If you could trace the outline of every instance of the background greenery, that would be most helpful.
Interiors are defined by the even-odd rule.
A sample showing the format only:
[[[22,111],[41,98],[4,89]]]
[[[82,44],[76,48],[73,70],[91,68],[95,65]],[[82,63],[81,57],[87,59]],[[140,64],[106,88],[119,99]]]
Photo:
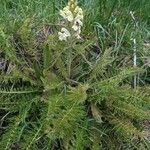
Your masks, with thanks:
[[[1,117],[0,128],[0,149],[26,149],[30,150],[67,149],[73,149],[78,150],[91,149],[95,150],[104,149],[116,150],[117,149],[149,149],[150,145],[143,130],[143,120],[149,119],[150,99],[150,89],[149,85],[150,81],[150,12],[150,1],[146,0],[80,0],[79,4],[83,9],[85,14],[84,27],[82,33],[83,41],[71,46],[69,44],[61,43],[56,39],[56,33],[59,28],[59,10],[65,6],[67,1],[55,0],[1,0],[0,7],[0,108],[0,113]],[[136,38],[138,68],[132,68],[133,64],[133,46],[132,37]],[[137,89],[132,89],[132,77],[136,74],[138,77],[138,85]],[[136,29],[129,11],[133,11],[138,25]],[[72,49],[71,58],[68,54],[68,49]],[[67,63],[71,61],[71,65],[67,67]],[[68,68],[72,68],[70,75]]]

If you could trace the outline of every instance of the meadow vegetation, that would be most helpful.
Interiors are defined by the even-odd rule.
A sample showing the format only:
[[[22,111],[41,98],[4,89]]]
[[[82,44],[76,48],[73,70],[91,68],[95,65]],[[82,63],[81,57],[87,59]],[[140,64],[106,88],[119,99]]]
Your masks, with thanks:
[[[79,0],[77,5],[82,9],[78,9],[74,17],[78,15],[76,22],[72,22],[72,17],[66,18],[64,12],[59,13],[67,4],[68,0],[1,0],[0,5],[0,150],[106,150],[148,150],[150,147],[150,143],[147,138],[149,133],[145,129],[143,121],[150,120],[150,16],[150,1],[146,0]],[[137,64],[133,66],[133,55],[136,48]],[[70,0],[70,4],[71,11],[75,11],[76,5],[72,6],[75,0]],[[136,87],[132,82],[136,76]],[[65,9],[65,13],[69,12]]]

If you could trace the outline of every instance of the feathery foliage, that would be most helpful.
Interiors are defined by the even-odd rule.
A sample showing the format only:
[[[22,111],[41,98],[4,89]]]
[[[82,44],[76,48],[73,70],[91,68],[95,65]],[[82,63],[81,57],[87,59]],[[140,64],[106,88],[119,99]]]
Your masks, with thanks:
[[[60,20],[57,20],[59,9],[65,5],[67,1],[47,0],[39,0],[35,1],[25,0],[20,1],[2,0],[0,7],[0,86],[0,149],[5,150],[11,150],[15,149],[26,150],[46,150],[53,149],[80,150],[89,149],[93,150],[106,149],[149,149],[148,145],[147,134],[144,129],[143,122],[145,120],[150,119],[150,101],[149,72],[148,64],[144,64],[143,56],[149,56],[148,48],[143,46],[144,41],[148,41],[149,29],[149,14],[147,13],[150,3],[145,0],[141,1],[130,0],[124,1],[94,0],[80,0],[79,3],[83,8],[85,17],[82,36],[82,40],[77,40],[59,41],[57,33],[61,26]],[[136,35],[138,47],[137,51],[139,67],[132,67],[132,45],[131,36],[135,32],[132,20],[128,15],[131,10],[135,10],[140,23]],[[139,86],[135,89],[132,88],[132,79],[134,75],[139,75]],[[139,8],[139,2],[142,7]]]

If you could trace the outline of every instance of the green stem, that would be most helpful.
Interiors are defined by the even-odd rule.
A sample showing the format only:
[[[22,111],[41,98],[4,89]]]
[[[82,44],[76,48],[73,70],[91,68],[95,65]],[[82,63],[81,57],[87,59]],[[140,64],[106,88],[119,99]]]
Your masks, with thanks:
[[[68,70],[68,78],[70,78],[71,74],[71,69],[72,59],[72,55],[71,51],[72,53],[71,49],[69,49],[68,54],[68,68],[67,66]]]

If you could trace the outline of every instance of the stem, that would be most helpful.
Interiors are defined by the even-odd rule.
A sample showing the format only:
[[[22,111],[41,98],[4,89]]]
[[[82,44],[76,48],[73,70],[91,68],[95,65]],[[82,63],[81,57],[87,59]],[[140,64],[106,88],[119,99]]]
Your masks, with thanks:
[[[136,34],[137,29],[138,25],[134,16],[134,14],[131,10],[130,13],[130,14],[133,21],[135,30],[135,34],[133,34],[133,40],[132,38],[133,42],[133,66],[136,67],[137,67],[137,47]],[[134,75],[133,84],[133,88],[136,89],[137,85],[137,77],[138,76]]]
[[[133,42],[133,51],[134,49],[133,56],[133,63],[134,67],[137,67],[137,57],[136,53],[137,49],[136,44],[136,39],[134,37]],[[137,76],[135,75],[134,77],[133,86],[136,90],[137,82]]]
[[[67,66],[68,72],[68,77],[66,77],[70,79],[71,75],[71,67],[73,59],[73,54],[72,53],[74,42],[74,40],[71,36],[71,38],[68,42],[68,46],[69,48],[67,54],[67,64],[68,62]]]
[[[71,74],[71,70],[72,58],[71,49],[69,49],[68,56],[68,78],[70,78]]]

